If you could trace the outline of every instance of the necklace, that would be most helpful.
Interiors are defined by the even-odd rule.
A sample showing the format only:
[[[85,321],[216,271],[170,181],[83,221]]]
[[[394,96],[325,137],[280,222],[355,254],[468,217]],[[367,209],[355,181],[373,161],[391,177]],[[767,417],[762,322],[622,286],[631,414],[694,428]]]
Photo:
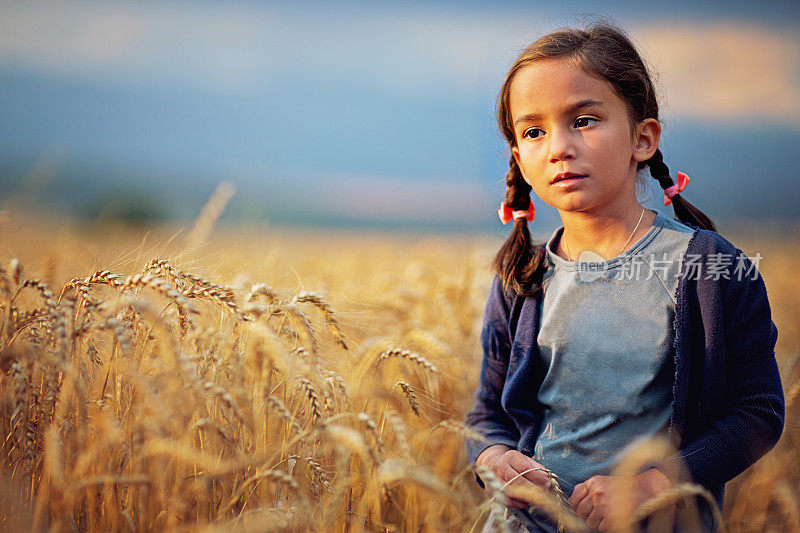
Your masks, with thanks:
[[[615,255],[618,255],[623,252],[633,236],[638,228],[643,218],[645,210],[644,206],[642,206],[642,212],[636,226],[626,242],[623,246],[621,250]],[[572,261],[568,246],[565,237],[562,232],[562,238],[565,250],[567,254],[567,260]]]

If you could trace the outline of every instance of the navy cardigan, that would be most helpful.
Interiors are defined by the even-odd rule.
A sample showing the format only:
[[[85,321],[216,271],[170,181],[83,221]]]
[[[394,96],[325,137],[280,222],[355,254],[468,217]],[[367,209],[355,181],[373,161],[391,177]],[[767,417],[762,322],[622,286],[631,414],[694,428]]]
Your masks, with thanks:
[[[717,233],[686,224],[695,229],[685,255],[700,254],[699,271],[686,268],[678,283],[674,330],[675,373],[668,436],[677,453],[640,471],[657,466],[674,481],[692,481],[709,489],[722,509],[725,484],[761,457],[776,444],[783,430],[785,413],[784,395],[774,352],[778,331],[772,320],[765,286],[760,273],[735,275],[736,258],[741,257],[748,268],[754,267],[743,252]],[[539,431],[542,405],[537,402],[537,392],[547,370],[539,362],[537,339],[541,306],[541,290],[534,297],[524,298],[504,290],[495,276],[485,310],[481,340],[484,353],[473,407],[466,415],[466,424],[486,437],[486,441],[466,440],[467,459],[471,464],[488,445],[503,443],[531,457]],[[710,258],[711,254],[728,254],[723,275],[711,274],[721,255]],[[685,464],[685,468],[675,468],[676,462]],[[484,487],[478,475],[475,480]]]

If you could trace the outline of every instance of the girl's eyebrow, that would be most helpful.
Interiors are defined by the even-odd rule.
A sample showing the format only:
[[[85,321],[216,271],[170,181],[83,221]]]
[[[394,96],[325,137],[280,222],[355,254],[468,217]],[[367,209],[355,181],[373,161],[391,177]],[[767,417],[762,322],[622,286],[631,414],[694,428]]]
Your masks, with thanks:
[[[604,106],[603,102],[592,99],[585,99],[564,108],[563,107],[562,114],[571,114],[583,108],[595,106],[600,107]],[[537,113],[530,113],[521,116],[514,121],[514,125],[527,121],[541,120],[541,114]]]

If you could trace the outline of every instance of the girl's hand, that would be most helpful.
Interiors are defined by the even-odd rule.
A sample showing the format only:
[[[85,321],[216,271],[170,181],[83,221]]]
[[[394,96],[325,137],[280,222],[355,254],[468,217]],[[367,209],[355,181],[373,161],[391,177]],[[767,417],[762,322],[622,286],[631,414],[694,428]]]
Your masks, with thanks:
[[[621,506],[619,502],[625,501],[633,496],[633,508],[635,508],[655,495],[673,486],[668,477],[656,468],[652,468],[644,473],[625,479],[621,476],[609,476],[597,475],[575,486],[569,501],[572,508],[590,527],[598,529],[604,533],[620,527],[624,525],[623,521],[628,518],[615,513]],[[625,492],[626,487],[633,490],[632,494]]]
[[[518,451],[504,445],[496,445],[488,448],[481,453],[475,463],[484,465],[494,472],[500,481],[505,484],[511,479],[518,476],[509,486],[528,487],[534,485],[546,489],[550,487],[550,478],[546,472],[539,470],[528,472],[521,476],[519,474],[533,468],[545,468],[544,466]],[[507,507],[517,509],[528,507],[531,503],[513,498],[504,493],[508,499]],[[490,488],[486,487],[487,493]]]

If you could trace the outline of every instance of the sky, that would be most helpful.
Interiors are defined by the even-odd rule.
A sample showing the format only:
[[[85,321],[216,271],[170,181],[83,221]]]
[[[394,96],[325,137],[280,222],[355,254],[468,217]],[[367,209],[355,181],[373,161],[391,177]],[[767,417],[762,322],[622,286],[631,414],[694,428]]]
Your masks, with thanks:
[[[659,2],[572,2],[122,2],[0,2],[0,196],[4,201],[95,216],[127,201],[166,217],[193,218],[218,182],[231,180],[238,189],[226,215],[230,221],[423,230],[502,232],[495,210],[503,198],[509,150],[497,132],[494,103],[507,68],[525,46],[547,31],[603,18],[625,27],[655,75],[663,125],[661,147],[670,168],[692,176],[684,196],[716,220],[742,218],[765,221],[800,219],[797,146],[800,140],[800,5],[796,2],[725,2]],[[537,226],[547,233],[560,223],[556,211],[538,201]],[[672,215],[655,187],[645,205]]]

